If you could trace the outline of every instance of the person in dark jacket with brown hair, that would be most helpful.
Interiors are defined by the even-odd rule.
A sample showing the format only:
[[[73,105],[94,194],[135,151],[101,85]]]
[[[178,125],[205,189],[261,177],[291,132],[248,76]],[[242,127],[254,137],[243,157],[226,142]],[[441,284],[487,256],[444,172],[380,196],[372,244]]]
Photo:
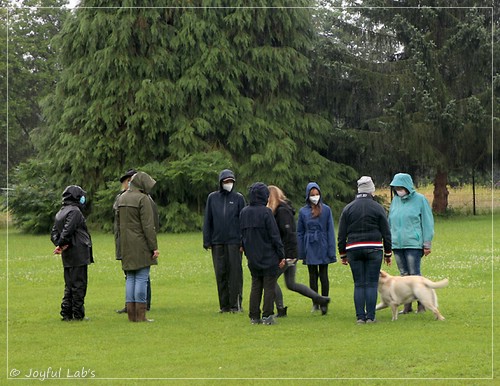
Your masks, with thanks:
[[[354,301],[357,320],[357,324],[371,323],[376,322],[375,313],[379,276],[384,251],[385,262],[390,266],[392,252],[391,233],[385,209],[374,200],[375,187],[371,177],[363,176],[357,181],[358,187],[358,193],[355,199],[343,209],[340,220],[338,235],[338,247],[342,263],[350,266],[354,282]]]
[[[330,303],[330,297],[324,297],[305,285],[296,282],[297,243],[296,226],[294,217],[295,211],[291,203],[280,188],[270,184],[269,189],[270,194],[267,206],[272,210],[279,230],[281,239],[284,245],[286,263],[284,267],[280,269],[279,275],[284,274],[285,283],[287,288],[292,291],[296,292],[313,300],[314,303],[322,305]],[[277,317],[283,317],[287,316],[287,307],[284,307],[283,296],[279,283],[276,286],[276,297],[275,301],[277,309]]]
[[[269,198],[269,189],[263,182],[256,182],[249,189],[249,196],[250,204],[241,211],[240,218],[240,223],[242,238],[242,248],[248,260],[248,265],[252,278],[249,308],[249,315],[252,324],[274,324],[274,310],[275,290],[279,269],[285,265],[285,256],[283,246],[277,225],[271,209],[266,206]],[[264,291],[264,302],[262,312],[262,320],[260,307],[263,293]]]
[[[119,233],[122,268],[126,273],[126,298],[128,319],[133,322],[151,321],[146,318],[147,284],[151,265],[156,265],[159,254],[156,233],[155,215],[149,193],[157,182],[144,172],[137,172],[131,179],[129,189],[119,197],[118,204],[117,221]]]
[[[80,186],[74,185],[67,186],[62,194],[63,200],[62,206],[56,215],[53,227],[51,233],[51,240],[55,246],[54,254],[61,254],[64,271],[65,288],[61,306],[62,321],[82,320],[86,319],[84,304],[87,289],[88,275],[88,265],[94,262],[93,258],[91,238],[87,228],[85,218],[82,211],[86,202],[86,193]]]
[[[239,220],[241,211],[245,206],[244,196],[235,190],[234,185],[236,181],[234,173],[228,169],[223,169],[219,175],[219,189],[209,194],[207,198],[204,216],[203,233],[203,247],[211,250],[214,269],[216,280],[219,303],[219,312],[223,313],[232,312],[242,312],[243,279],[242,260],[242,255],[240,251],[241,241],[240,225]]]

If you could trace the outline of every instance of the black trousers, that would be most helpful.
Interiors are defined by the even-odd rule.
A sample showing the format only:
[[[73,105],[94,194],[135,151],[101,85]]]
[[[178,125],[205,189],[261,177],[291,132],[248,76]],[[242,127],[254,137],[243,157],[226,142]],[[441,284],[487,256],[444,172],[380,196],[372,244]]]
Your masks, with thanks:
[[[267,317],[274,314],[274,309],[275,293],[277,280],[277,276],[255,276],[252,273],[252,281],[250,297],[249,312],[249,317],[252,319],[260,319],[261,312],[260,307],[263,292],[264,294],[264,299],[262,311],[262,317]]]
[[[76,267],[64,267],[64,273],[65,287],[64,294],[61,305],[61,311],[60,313],[63,319],[71,320],[73,319],[80,320],[85,317],[84,300],[86,295],[88,279],[88,265]]]
[[[309,274],[309,280],[310,288],[315,292],[319,293],[318,288],[318,278],[321,283],[321,296],[329,296],[329,285],[328,268],[328,264],[322,264],[320,265],[307,265]]]
[[[241,311],[243,284],[242,255],[238,244],[219,244],[211,246],[212,256],[217,285],[220,310],[224,312],[231,311]]]

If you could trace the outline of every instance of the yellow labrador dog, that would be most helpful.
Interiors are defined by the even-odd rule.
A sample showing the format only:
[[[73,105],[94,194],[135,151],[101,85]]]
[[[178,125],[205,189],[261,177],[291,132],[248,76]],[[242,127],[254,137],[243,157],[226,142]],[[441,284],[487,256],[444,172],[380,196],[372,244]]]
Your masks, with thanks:
[[[436,293],[434,289],[448,286],[448,279],[444,279],[437,282],[434,282],[422,276],[393,276],[382,270],[380,272],[378,288],[381,298],[381,302],[376,306],[376,310],[384,309],[391,306],[392,312],[392,321],[397,320],[398,314],[398,305],[405,304],[417,300],[427,309],[431,310],[434,314],[437,320],[443,320],[445,319],[438,310],[437,297]]]

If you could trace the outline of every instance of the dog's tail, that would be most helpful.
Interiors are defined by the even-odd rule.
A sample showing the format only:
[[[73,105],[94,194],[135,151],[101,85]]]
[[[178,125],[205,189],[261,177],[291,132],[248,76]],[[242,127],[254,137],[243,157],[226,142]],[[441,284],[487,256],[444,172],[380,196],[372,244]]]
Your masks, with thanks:
[[[435,282],[432,281],[428,279],[424,278],[425,279],[424,281],[426,286],[432,288],[441,288],[446,287],[449,283],[448,279],[446,278],[442,280]]]

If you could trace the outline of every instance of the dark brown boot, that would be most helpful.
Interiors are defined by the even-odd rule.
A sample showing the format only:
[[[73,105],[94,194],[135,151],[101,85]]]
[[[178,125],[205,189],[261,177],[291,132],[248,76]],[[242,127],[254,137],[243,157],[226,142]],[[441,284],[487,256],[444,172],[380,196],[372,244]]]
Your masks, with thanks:
[[[399,311],[399,314],[408,314],[412,312],[413,311],[412,308],[412,303],[406,303],[403,310]]]
[[[136,321],[139,322],[151,322],[155,321],[151,319],[147,319],[146,316],[147,304],[145,303],[136,303]]]
[[[137,321],[136,316],[136,304],[138,303],[134,303],[130,302],[131,303],[126,303],[126,308],[129,322],[135,322]]]

